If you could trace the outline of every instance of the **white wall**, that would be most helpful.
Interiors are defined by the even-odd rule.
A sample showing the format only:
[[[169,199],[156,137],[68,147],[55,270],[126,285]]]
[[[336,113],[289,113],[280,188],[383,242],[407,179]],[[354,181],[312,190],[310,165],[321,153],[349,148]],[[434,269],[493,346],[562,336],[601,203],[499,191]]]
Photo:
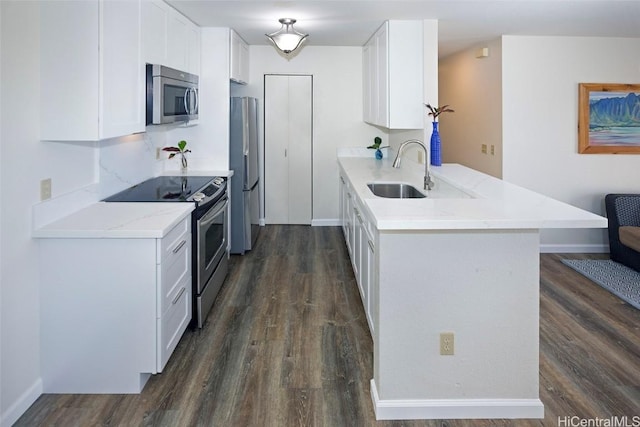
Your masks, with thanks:
[[[251,96],[259,98],[260,146],[263,147],[263,118],[264,74],[304,74],[313,75],[313,206],[312,221],[313,225],[338,224],[338,175],[336,153],[338,148],[355,146],[364,147],[371,145],[376,136],[383,138],[383,145],[388,142],[387,132],[364,123],[362,112],[363,101],[362,94],[362,47],[331,47],[305,46],[298,55],[289,60],[284,59],[270,46],[250,46],[250,83],[246,86],[232,85],[231,96]]]
[[[503,115],[503,176],[505,180],[598,214],[604,214],[603,198],[605,194],[616,192],[637,192],[640,179],[640,155],[578,154],[577,126],[578,118],[578,82],[603,83],[638,83],[640,79],[640,39],[504,36],[502,41],[503,55],[502,83]],[[541,236],[542,250],[563,251],[607,250],[605,230],[545,230]]]
[[[439,81],[442,104],[448,104],[456,112],[442,114],[439,118],[440,123],[439,128],[441,134],[443,163],[458,163],[499,178],[502,177],[502,54],[501,39],[496,39],[442,59],[439,66]],[[476,59],[476,51],[483,47],[488,47],[490,56]],[[487,153],[483,154],[480,149],[482,144],[487,144]],[[491,145],[494,145],[494,155],[491,154]]]
[[[54,196],[76,189],[94,181],[95,150],[92,144],[62,144],[39,141],[39,91],[40,87],[39,40],[39,4],[35,2],[0,2],[1,16],[2,71],[1,98],[2,107],[1,152],[1,186],[0,194],[2,210],[0,240],[2,249],[1,268],[1,289],[2,295],[0,344],[1,350],[1,398],[0,406],[2,425],[9,425],[24,411],[41,392],[39,348],[39,280],[37,243],[31,239],[32,206],[39,201],[39,184],[41,179],[52,178],[52,192]]]

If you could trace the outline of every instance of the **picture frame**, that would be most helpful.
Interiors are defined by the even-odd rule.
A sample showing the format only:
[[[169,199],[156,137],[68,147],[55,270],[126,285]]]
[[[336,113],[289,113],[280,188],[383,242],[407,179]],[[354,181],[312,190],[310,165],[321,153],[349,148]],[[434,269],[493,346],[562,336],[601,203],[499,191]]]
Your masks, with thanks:
[[[579,83],[579,113],[578,124],[579,154],[640,154],[640,84],[614,84],[592,83]]]

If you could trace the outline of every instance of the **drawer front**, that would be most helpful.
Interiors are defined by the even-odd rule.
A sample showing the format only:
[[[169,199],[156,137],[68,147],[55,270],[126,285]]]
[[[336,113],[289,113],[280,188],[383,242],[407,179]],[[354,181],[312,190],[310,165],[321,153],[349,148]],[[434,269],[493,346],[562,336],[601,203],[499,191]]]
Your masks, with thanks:
[[[191,218],[190,215],[168,232],[162,239],[158,240],[157,257],[157,263],[160,264],[175,255],[179,246],[186,245],[182,243],[187,235],[191,235]]]
[[[159,245],[162,256],[160,264],[157,266],[158,284],[158,290],[157,309],[158,317],[170,307],[178,294],[181,290],[181,283],[186,280],[191,285],[191,273],[192,239],[190,229],[182,223],[175,228],[164,238],[160,241]]]
[[[157,358],[157,371],[160,373],[166,364],[191,320],[192,314],[192,288],[190,279],[186,278],[178,284],[179,291],[170,305],[157,320],[157,341],[158,345]]]

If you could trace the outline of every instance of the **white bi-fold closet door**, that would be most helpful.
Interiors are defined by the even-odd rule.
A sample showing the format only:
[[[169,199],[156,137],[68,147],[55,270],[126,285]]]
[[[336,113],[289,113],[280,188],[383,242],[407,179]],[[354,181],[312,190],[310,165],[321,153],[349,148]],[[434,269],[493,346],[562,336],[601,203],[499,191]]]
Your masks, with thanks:
[[[264,87],[265,169],[265,223],[270,224],[311,224],[312,210],[312,75],[265,75]]]

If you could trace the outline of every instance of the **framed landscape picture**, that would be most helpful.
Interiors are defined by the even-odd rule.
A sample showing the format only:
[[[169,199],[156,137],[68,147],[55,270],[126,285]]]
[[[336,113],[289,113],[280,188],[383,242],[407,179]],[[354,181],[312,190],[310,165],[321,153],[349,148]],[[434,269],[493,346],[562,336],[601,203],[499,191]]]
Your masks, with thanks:
[[[640,154],[640,84],[619,84],[579,83],[579,121],[578,125],[579,153],[589,154],[606,153],[614,154],[633,153]]]

